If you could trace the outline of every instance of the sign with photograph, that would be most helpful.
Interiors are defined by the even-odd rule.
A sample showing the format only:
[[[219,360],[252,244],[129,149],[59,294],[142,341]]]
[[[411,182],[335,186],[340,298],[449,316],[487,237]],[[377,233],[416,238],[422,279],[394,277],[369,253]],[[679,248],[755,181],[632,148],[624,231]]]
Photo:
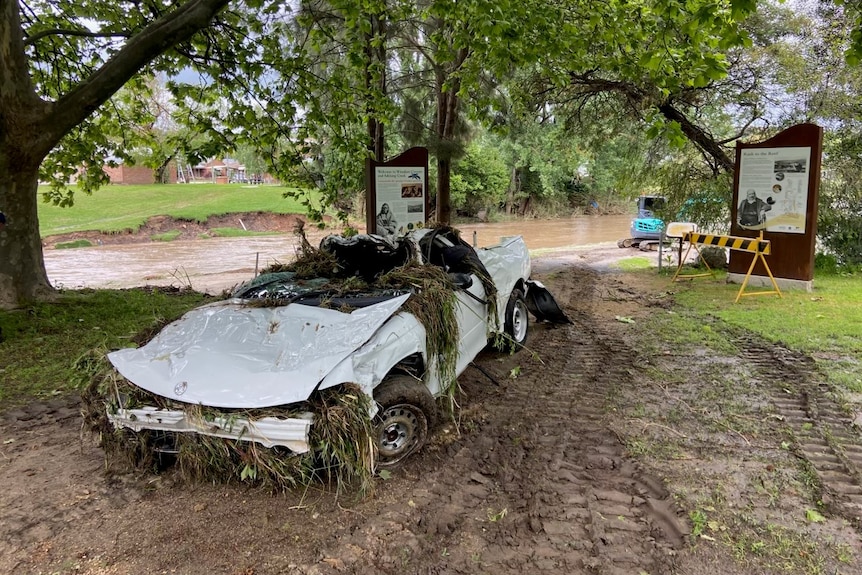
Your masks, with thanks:
[[[412,148],[389,162],[381,163],[370,161],[367,170],[369,196],[367,206],[368,211],[367,226],[368,232],[387,237],[400,236],[425,225],[429,202],[427,185],[428,171],[428,153],[426,148]]]
[[[730,231],[732,236],[757,237],[762,232],[771,245],[769,267],[773,275],[787,287],[801,287],[809,290],[813,276],[813,266],[817,225],[823,129],[815,124],[798,124],[782,131],[765,141],[754,143],[737,143]],[[741,282],[747,277],[757,281],[770,282],[768,269],[748,253],[731,250],[728,280]]]
[[[805,234],[806,225],[811,147],[776,147],[772,148],[750,148],[741,150],[739,169],[739,181],[737,203],[737,224],[744,229],[757,230],[763,229],[770,232]]]
[[[399,167],[377,166],[375,170],[377,206],[376,223],[377,234],[385,236],[390,235],[401,235],[415,228],[422,227],[425,221],[424,201],[426,190],[426,184],[423,170],[419,167]]]

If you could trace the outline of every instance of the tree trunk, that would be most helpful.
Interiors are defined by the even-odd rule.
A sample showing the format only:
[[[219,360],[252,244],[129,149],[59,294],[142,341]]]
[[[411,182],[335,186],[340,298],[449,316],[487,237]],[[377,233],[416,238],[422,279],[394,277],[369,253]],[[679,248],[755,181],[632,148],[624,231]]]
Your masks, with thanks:
[[[515,197],[519,189],[518,167],[513,167],[511,171],[509,187],[508,186],[505,208],[506,215],[511,215],[514,211]]]
[[[386,49],[385,42],[381,42],[376,48],[373,42],[375,33],[385,37],[385,22],[379,15],[373,14],[371,18],[371,30],[366,36],[365,53],[366,57],[365,68],[365,86],[369,99],[371,93],[376,89],[381,97],[386,95],[387,90],[385,73],[380,73],[376,87],[374,83],[372,68],[385,66],[386,58]],[[377,162],[385,162],[385,142],[384,125],[378,116],[379,112],[370,101],[366,103],[366,112],[368,116],[367,127],[369,140],[368,149]]]
[[[170,183],[170,176],[168,172],[168,169],[172,160],[174,159],[175,155],[169,155],[154,171],[154,183],[159,184],[166,184]]]
[[[25,168],[19,165],[9,169],[10,152],[0,149],[0,172],[8,175],[0,180],[0,208],[6,216],[7,224],[0,231],[0,309],[12,309],[23,302],[46,298],[55,293],[48,279],[43,256],[38,216],[38,167]]]
[[[447,157],[443,157],[443,155],[438,155],[437,162],[437,221],[442,224],[447,225],[451,224],[451,207],[450,190],[451,160]]]
[[[437,148],[437,164],[438,168],[437,181],[437,203],[438,207],[437,216],[438,222],[448,226],[451,222],[451,192],[450,188],[452,160],[455,142],[454,140],[458,109],[458,98],[457,91],[461,84],[456,79],[448,91],[444,91],[445,75],[438,71],[437,82],[437,122],[436,128],[438,141]]]

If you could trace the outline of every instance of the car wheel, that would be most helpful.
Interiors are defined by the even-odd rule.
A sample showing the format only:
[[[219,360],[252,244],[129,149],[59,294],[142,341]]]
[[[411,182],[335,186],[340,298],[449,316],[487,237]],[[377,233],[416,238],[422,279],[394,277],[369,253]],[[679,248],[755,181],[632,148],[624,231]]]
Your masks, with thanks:
[[[511,294],[506,309],[504,327],[504,331],[511,340],[509,343],[517,349],[523,346],[527,339],[529,328],[529,317],[524,295],[520,289],[514,289]]]
[[[378,386],[373,397],[380,407],[375,419],[375,432],[378,454],[377,468],[393,468],[399,466],[407,457],[421,449],[427,441],[429,430],[433,427],[436,417],[436,405],[433,397],[421,381],[406,375],[396,375],[388,378]]]

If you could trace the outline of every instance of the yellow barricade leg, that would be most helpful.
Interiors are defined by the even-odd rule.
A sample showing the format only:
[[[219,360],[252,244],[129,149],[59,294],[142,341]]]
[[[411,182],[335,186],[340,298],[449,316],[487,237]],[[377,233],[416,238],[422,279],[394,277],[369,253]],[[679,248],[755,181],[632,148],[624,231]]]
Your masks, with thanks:
[[[698,243],[721,246],[733,250],[753,252],[754,256],[737,295],[734,303],[738,302],[741,297],[746,296],[775,294],[783,298],[778,285],[765,259],[765,254],[770,253],[770,242],[764,243],[763,232],[761,229],[757,240],[732,236],[715,236],[704,234],[692,233],[686,234],[685,238],[688,238],[689,246],[684,257],[680,259],[676,272],[671,281],[676,281],[680,279],[688,279],[710,275],[716,276],[697,247]],[[773,290],[744,293],[754,268],[758,260],[762,262],[773,286]],[[709,273],[681,275],[683,263],[687,258],[692,247],[696,251],[699,260],[703,262]]]
[[[698,248],[695,242],[689,241],[689,245],[684,256],[680,258],[676,272],[671,281],[674,282],[680,279],[690,279],[699,277],[712,276],[714,277],[714,272],[703,257]],[[689,254],[693,248],[696,252],[699,260],[703,263],[707,270],[707,273],[680,275],[684,263],[687,259]]]
[[[744,296],[765,295],[777,294],[779,298],[783,298],[778,285],[772,274],[764,256],[763,252],[758,249],[754,257],[740,289],[734,303],[738,303],[739,299]],[[745,288],[749,280],[758,258],[762,262],[774,289],[771,291],[760,291],[748,293],[744,293]],[[763,231],[761,230],[758,238],[758,242],[763,242]]]

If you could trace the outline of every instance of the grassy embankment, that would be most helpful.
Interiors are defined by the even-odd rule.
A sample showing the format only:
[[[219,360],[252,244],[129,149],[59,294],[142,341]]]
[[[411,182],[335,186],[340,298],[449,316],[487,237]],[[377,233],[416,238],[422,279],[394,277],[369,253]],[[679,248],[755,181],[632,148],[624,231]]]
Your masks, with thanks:
[[[714,279],[704,278],[667,284],[675,268],[666,269],[659,275],[653,269],[645,269],[634,262],[622,260],[621,266],[625,271],[641,275],[645,284],[672,291],[681,313],[668,314],[658,324],[662,337],[667,343],[685,347],[700,343],[719,348],[724,344],[715,336],[704,318],[715,317],[733,326],[750,330],[769,340],[812,355],[841,391],[862,395],[862,364],[858,361],[862,354],[862,307],[856,303],[862,301],[862,286],[858,274],[821,272],[816,270],[812,292],[785,289],[780,297],[773,295],[746,295],[734,304],[740,285],[726,283],[726,273],[717,271]],[[744,293],[751,294],[766,289],[748,286]]]
[[[862,411],[862,344],[858,336],[862,328],[862,286],[857,275],[815,272],[813,291],[784,290],[782,298],[767,294],[747,296],[734,303],[740,285],[725,283],[725,274],[670,284],[670,273],[658,274],[631,261],[624,263],[631,284],[643,287],[649,294],[642,299],[648,313],[625,319],[628,342],[644,361],[635,389],[621,388],[607,391],[617,430],[629,454],[663,477],[676,502],[687,511],[692,531],[690,542],[696,554],[729,553],[736,562],[727,572],[809,573],[814,574],[858,572],[858,546],[847,528],[845,516],[829,503],[829,492],[822,484],[823,476],[806,456],[805,443],[831,445],[839,455],[853,443],[848,423]],[[778,405],[784,397],[810,398],[814,407],[804,422],[785,416]],[[782,372],[785,361],[795,356],[781,353],[780,346],[811,355],[817,367],[802,367],[799,381]],[[779,345],[760,357],[763,364],[749,363],[744,346],[757,341],[746,330]],[[831,404],[845,413],[842,419],[832,419]],[[746,294],[767,290],[748,287]],[[772,377],[762,370],[773,369]]]
[[[267,212],[283,214],[295,213],[303,215],[307,211],[299,200],[283,197],[287,188],[280,186],[264,186],[248,187],[238,184],[179,184],[175,185],[108,186],[90,195],[76,193],[74,207],[63,208],[48,204],[39,204],[40,232],[43,237],[82,231],[118,232],[128,230],[137,230],[149,217],[165,215],[184,220],[204,222],[208,217],[234,213]],[[214,230],[214,235],[252,235],[239,228],[226,228],[222,230]],[[170,240],[170,232],[163,239]]]
[[[698,318],[714,317],[730,325],[752,331],[771,341],[811,355],[839,392],[847,394],[862,394],[862,340],[859,336],[862,331],[862,287],[858,275],[815,271],[812,291],[784,290],[780,298],[774,295],[746,295],[734,304],[740,285],[725,283],[725,273],[717,273],[714,281],[708,278],[672,284],[676,301],[686,313],[673,315],[666,319],[665,337],[681,345],[685,345],[685,337],[703,341],[714,339],[707,323],[701,322]],[[744,294],[753,294],[766,289],[748,286]],[[688,323],[688,328],[682,328],[681,323]]]

